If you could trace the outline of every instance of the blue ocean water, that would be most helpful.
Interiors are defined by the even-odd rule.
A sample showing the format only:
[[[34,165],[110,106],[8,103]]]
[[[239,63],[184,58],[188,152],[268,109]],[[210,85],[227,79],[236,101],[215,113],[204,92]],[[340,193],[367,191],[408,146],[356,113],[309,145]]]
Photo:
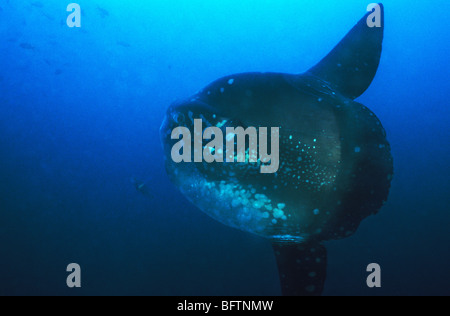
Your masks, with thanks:
[[[164,171],[163,154],[159,138],[159,128],[167,107],[175,100],[191,95],[211,81],[228,74],[253,71],[299,73],[307,70],[328,53],[365,13],[369,2],[350,0],[340,2],[287,0],[206,1],[196,0],[136,1],[102,0],[78,1],[82,11],[82,28],[69,28],[66,24],[68,2],[52,0],[0,0],[0,295],[280,295],[280,287],[275,259],[269,241],[227,227],[213,220],[190,204],[169,181]],[[379,71],[369,90],[358,100],[376,113],[386,129],[395,162],[395,174],[389,199],[378,215],[366,219],[356,234],[347,239],[327,242],[329,257],[325,295],[450,295],[450,264],[449,131],[450,113],[448,100],[450,39],[447,29],[450,4],[448,0],[420,2],[385,0],[385,38]],[[382,266],[382,289],[369,289],[366,285],[366,266],[374,261]],[[67,265],[73,262],[80,264],[82,271],[82,289],[69,289],[66,285]],[[137,190],[134,181],[147,184],[145,195]]]

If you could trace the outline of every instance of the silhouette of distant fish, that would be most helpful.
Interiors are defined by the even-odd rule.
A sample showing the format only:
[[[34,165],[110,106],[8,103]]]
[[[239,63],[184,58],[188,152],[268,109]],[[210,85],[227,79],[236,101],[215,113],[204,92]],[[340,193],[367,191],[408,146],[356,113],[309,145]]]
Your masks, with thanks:
[[[105,9],[98,6],[97,5],[97,9],[99,12],[101,17],[104,18],[108,17],[109,16],[109,12]]]
[[[53,21],[56,19],[48,14],[44,13],[41,14],[48,19],[48,20]]]
[[[35,50],[35,47],[28,43],[21,43],[20,46],[22,49],[29,50]]]
[[[124,47],[128,48],[132,46],[128,43],[123,41],[118,41],[117,44]]]
[[[149,198],[153,198],[154,196],[151,192],[151,190],[147,184],[147,183],[142,181],[135,178],[132,178],[131,181],[134,185],[137,191],[143,195]]]
[[[43,8],[44,6],[44,4],[40,2],[34,2],[30,4],[33,6],[39,8]]]

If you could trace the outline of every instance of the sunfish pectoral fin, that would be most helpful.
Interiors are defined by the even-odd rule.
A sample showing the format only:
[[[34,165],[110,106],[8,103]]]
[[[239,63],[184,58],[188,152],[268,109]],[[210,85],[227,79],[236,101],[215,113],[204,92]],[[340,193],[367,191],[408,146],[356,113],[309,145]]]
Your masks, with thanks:
[[[378,68],[381,56],[384,27],[384,9],[381,3],[372,12],[368,12],[331,52],[315,66],[308,71],[310,73],[332,84],[334,88],[345,96],[354,99],[358,97],[364,93],[370,85],[374,78]],[[372,25],[369,20],[373,21],[379,19],[379,25]]]
[[[273,246],[278,266],[282,292],[283,296],[319,296],[322,294],[326,277],[327,259],[327,255],[326,248],[318,242],[311,241],[303,244],[296,244],[274,243]]]

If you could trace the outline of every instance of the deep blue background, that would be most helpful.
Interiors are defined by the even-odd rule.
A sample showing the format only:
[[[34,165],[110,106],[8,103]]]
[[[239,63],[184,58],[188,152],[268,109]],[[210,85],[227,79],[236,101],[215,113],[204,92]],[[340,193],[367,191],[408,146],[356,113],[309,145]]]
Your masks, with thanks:
[[[69,29],[65,23],[67,1],[0,0],[0,295],[40,294],[249,295],[280,295],[280,290],[275,259],[268,241],[226,227],[214,221],[189,204],[169,182],[164,171],[158,132],[166,108],[173,100],[188,96],[217,78],[232,73],[252,71],[303,72],[320,60],[364,14],[368,1],[233,0],[221,1],[179,0],[151,1],[79,0],[83,13],[81,29]],[[395,176],[389,200],[379,215],[366,219],[357,233],[348,239],[328,242],[329,264],[325,295],[397,295],[450,294],[449,129],[449,76],[450,36],[448,30],[449,0],[416,1],[386,0],[386,28],[383,54],[378,74],[371,87],[359,100],[375,112],[386,127],[395,160]],[[380,263],[383,274],[383,288],[375,290],[365,287],[366,267],[371,262]],[[73,261],[82,266],[82,289],[71,290],[66,287],[66,266]],[[138,193],[131,182],[132,177],[147,180],[154,197],[148,198]]]

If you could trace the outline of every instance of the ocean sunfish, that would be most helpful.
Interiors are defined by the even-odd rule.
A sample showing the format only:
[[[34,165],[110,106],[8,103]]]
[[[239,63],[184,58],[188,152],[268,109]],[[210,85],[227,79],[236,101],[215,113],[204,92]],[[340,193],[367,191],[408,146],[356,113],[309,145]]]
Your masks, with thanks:
[[[229,226],[264,237],[272,242],[278,266],[283,295],[318,295],[322,293],[326,277],[327,254],[322,242],[347,237],[355,232],[363,219],[378,212],[387,199],[393,174],[393,159],[383,126],[374,113],[362,104],[354,101],[370,86],[379,65],[382,47],[384,20],[383,6],[379,5],[383,22],[380,27],[369,27],[367,14],[323,60],[303,74],[267,73],[246,73],[231,75],[217,80],[196,94],[169,107],[160,130],[165,156],[166,171],[171,180],[194,205],[215,219]],[[273,173],[260,173],[259,163],[195,162],[174,162],[172,158],[173,146],[180,142],[179,138],[172,139],[172,133],[178,126],[194,131],[194,121],[202,119],[203,127],[218,127],[225,136],[227,127],[279,127],[279,169]]]

